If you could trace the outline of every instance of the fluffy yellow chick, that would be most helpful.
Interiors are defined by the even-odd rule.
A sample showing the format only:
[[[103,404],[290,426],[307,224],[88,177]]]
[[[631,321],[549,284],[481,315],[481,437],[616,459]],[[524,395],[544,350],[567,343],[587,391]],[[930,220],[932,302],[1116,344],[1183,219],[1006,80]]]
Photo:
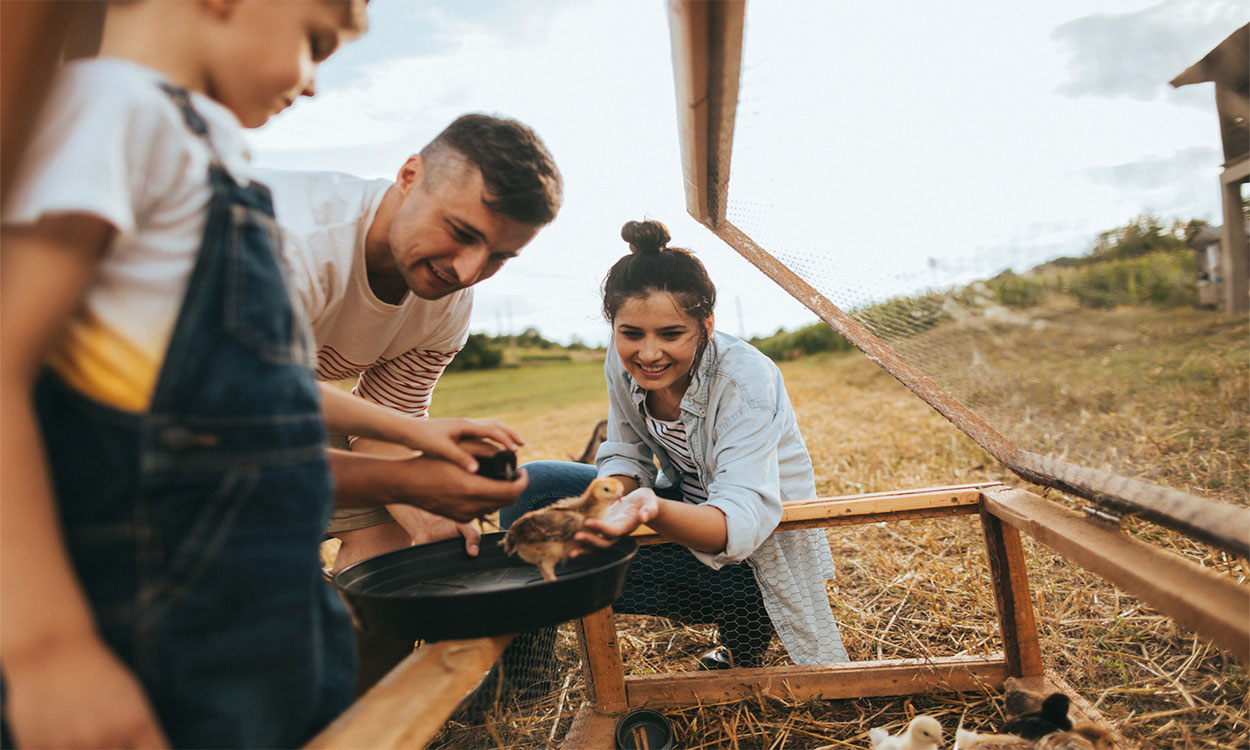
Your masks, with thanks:
[[[589,518],[600,519],[611,504],[622,497],[624,488],[618,479],[611,477],[594,479],[582,495],[559,500],[543,508],[527,512],[513,522],[503,539],[504,550],[509,554],[515,554],[538,567],[544,580],[555,581],[554,567],[579,545],[573,538]]]
[[[891,737],[884,728],[872,728],[869,733],[870,747],[874,750],[937,750],[942,747],[942,729],[940,723],[934,718],[927,715],[918,715],[911,720],[903,734]]]

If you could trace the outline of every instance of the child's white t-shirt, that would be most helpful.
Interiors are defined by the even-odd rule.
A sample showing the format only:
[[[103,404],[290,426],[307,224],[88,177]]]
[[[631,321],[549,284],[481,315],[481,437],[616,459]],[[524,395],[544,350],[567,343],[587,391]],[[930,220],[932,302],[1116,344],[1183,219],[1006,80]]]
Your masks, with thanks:
[[[369,287],[365,262],[365,239],[391,181],[383,179],[369,180],[342,173],[256,169],[254,178],[271,189],[295,298],[301,301],[311,323],[317,349],[318,376],[325,381],[359,377],[355,392],[366,399],[415,416],[425,416],[434,386],[444,369],[467,340],[473,296],[472,289],[464,289],[436,300],[425,300],[409,292],[397,305],[380,301]]]
[[[143,411],[149,403],[203,234],[211,189],[207,177],[212,154],[207,144],[187,128],[181,112],[159,85],[164,79],[156,72],[127,60],[99,58],[66,63],[58,72],[3,211],[4,225],[30,225],[44,217],[67,213],[88,214],[110,224],[117,230],[62,338],[55,343],[48,363],[69,385],[100,402],[129,411]],[[203,95],[191,93],[192,104],[206,122],[217,157],[238,182],[247,184],[249,158],[238,120],[231,111]]]

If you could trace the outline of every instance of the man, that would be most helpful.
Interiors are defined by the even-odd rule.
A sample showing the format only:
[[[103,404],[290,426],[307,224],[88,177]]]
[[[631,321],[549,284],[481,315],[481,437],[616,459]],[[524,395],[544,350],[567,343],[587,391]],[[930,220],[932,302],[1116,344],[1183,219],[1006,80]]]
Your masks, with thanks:
[[[339,173],[265,171],[258,178],[271,187],[295,286],[311,322],[318,351],[318,376],[323,380],[358,378],[354,391],[361,398],[422,418],[426,416],[435,381],[467,339],[473,285],[495,274],[553,220],[562,202],[562,179],[552,157],[532,129],[515,120],[473,113],[457,119],[400,168],[396,180],[366,180]],[[342,541],[335,568],[403,546],[463,534],[469,554],[476,554],[480,534],[471,524],[459,524],[405,504],[362,511],[339,511],[327,531]],[[397,455],[411,453],[397,446],[359,439],[352,441],[352,451]],[[361,679],[369,684],[370,657],[362,652]],[[398,647],[405,654],[412,644]]]

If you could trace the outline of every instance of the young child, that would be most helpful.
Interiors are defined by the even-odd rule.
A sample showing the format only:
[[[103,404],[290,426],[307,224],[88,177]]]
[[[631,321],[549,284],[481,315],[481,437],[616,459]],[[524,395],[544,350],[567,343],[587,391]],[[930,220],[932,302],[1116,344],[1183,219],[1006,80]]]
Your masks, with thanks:
[[[64,65],[5,208],[0,303],[1,424],[0,633],[5,727],[21,747],[299,746],[346,706],[352,685],[350,625],[319,573],[317,553],[333,492],[316,381],[307,364],[307,328],[291,304],[272,240],[276,236],[268,190],[250,181],[240,126],[253,128],[313,89],[316,65],[364,28],[363,0],[199,0],[192,2],[137,1],[109,6],[99,58]],[[416,447],[445,445],[461,437],[504,435],[496,426],[459,424],[406,439]],[[463,465],[473,458],[447,451]]]
[[[595,476],[617,476],[631,492],[576,538],[602,548],[644,523],[674,542],[641,547],[630,568],[623,595],[613,606],[620,613],[660,615],[689,623],[716,623],[722,647],[701,657],[705,668],[758,667],[775,630],[795,664],[840,662],[848,660],[823,585],[834,573],[829,547],[821,529],[776,532],[784,501],[816,497],[813,470],[778,368],[750,344],[712,329],[715,288],[702,264],[687,250],[667,247],[669,232],[659,221],[628,222],[621,231],[632,252],[613,265],[603,285],[603,311],[614,332],[605,366],[609,397],[608,438],[599,449],[595,466],[557,462],[529,463],[530,486],[515,506],[500,512],[505,527],[523,512],[565,496],[579,494]]]

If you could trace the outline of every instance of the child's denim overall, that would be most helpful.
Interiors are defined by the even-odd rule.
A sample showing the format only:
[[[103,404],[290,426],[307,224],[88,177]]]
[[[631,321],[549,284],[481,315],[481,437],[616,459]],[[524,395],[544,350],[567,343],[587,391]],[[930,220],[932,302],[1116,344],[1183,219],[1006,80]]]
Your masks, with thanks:
[[[295,315],[280,267],[269,191],[261,185],[241,186],[217,163],[208,174],[213,191],[204,237],[147,414],[122,413],[85,397],[47,372],[37,387],[36,401],[68,545],[105,639],[139,676],[171,742],[180,747],[282,747],[302,744],[346,707],[351,700],[354,660],[350,621],[320,573],[317,551],[328,518],[332,487],[325,451],[325,435],[314,374],[304,363],[308,330]],[[207,128],[182,91],[166,87],[191,130],[206,140]]]

